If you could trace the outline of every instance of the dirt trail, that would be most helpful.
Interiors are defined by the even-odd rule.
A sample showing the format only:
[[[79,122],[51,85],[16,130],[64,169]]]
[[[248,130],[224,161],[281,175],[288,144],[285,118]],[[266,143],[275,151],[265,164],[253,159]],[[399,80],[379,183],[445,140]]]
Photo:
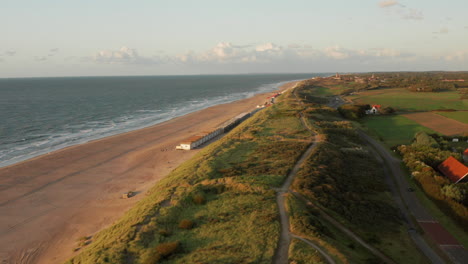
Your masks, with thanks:
[[[291,239],[291,233],[289,229],[289,216],[285,207],[285,198],[289,190],[291,184],[295,176],[303,164],[311,154],[316,147],[318,143],[316,134],[315,136],[314,143],[305,151],[288,175],[286,180],[280,189],[277,189],[277,202],[279,210],[280,215],[281,231],[278,246],[273,263],[278,264],[284,264],[288,263],[288,255],[289,247]],[[310,130],[304,121],[301,114],[301,120],[306,128]],[[327,259],[331,259],[328,255],[324,255]],[[311,244],[310,240],[307,244]]]
[[[319,141],[318,135],[308,126],[303,117],[302,112],[300,118],[303,125],[306,128],[314,134],[314,142],[303,154],[288,175],[286,180],[283,184],[281,188],[277,189],[277,195],[276,193],[278,208],[279,208],[281,229],[280,237],[273,261],[274,264],[288,264],[288,255],[290,242],[292,237],[298,238],[292,234],[289,229],[289,216],[285,207],[285,198],[289,190],[291,184],[295,176],[303,164],[311,154],[316,147]],[[328,262],[332,264],[335,263],[332,258],[328,255],[322,250],[318,251],[328,260],[333,260]],[[300,239],[313,247],[313,248],[317,249],[318,247],[311,242],[302,238]],[[293,94],[297,97],[293,90]],[[291,89],[293,89],[297,86],[295,86]]]
[[[293,234],[289,229],[289,217],[285,205],[285,196],[290,193],[306,202],[307,205],[319,210],[323,218],[346,234],[351,238],[366,248],[386,263],[396,263],[375,248],[368,244],[362,239],[347,228],[340,224],[337,220],[330,216],[307,200],[299,194],[294,191],[290,191],[289,189],[295,176],[303,164],[311,154],[321,140],[320,136],[308,125],[302,113],[300,113],[300,118],[303,125],[306,128],[314,134],[314,142],[300,158],[288,175],[286,180],[281,188],[277,189],[277,202],[280,215],[281,233],[277,248],[273,262],[275,264],[284,264],[288,263],[288,255],[291,238],[299,239],[315,249],[325,258],[328,263],[335,264],[335,262],[332,257],[319,247],[312,242],[302,237]],[[293,93],[296,97],[298,99],[296,95],[293,90]],[[300,101],[302,105],[304,103]]]

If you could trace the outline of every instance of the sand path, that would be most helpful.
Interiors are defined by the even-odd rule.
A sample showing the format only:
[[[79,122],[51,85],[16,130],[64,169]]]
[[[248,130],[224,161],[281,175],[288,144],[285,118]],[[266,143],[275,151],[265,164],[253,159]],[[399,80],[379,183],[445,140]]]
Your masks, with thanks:
[[[62,263],[74,254],[72,250],[77,246],[77,238],[84,236],[91,235],[111,224],[143,197],[147,189],[173,169],[194,155],[197,151],[177,151],[173,148],[182,140],[200,131],[208,130],[243,112],[253,110],[257,104],[263,103],[265,94],[261,94],[248,99],[212,107],[147,128],[68,148],[14,165],[0,169],[0,263]],[[130,190],[136,191],[137,195],[129,199],[121,199],[122,193]],[[281,87],[285,90],[295,84],[291,83]]]

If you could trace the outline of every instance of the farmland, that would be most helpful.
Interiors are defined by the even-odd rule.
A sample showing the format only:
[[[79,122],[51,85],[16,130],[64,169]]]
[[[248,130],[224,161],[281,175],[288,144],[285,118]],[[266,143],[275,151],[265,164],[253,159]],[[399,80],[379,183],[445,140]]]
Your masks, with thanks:
[[[405,114],[404,116],[410,119],[415,121],[420,124],[435,131],[444,135],[453,136],[461,134],[468,131],[468,125],[452,119],[447,118],[443,116],[430,112],[422,112],[420,113],[413,113]]]
[[[376,135],[389,147],[397,145],[406,144],[410,143],[413,138],[415,133],[420,131],[424,131],[428,133],[435,133],[435,131],[421,125],[414,121],[407,118],[403,116],[397,115],[393,115],[389,116],[373,116],[367,117],[362,120],[363,124],[370,129],[370,131]]]
[[[444,116],[448,118],[456,120],[463,123],[468,124],[468,111],[456,111],[454,112],[437,112],[437,114]]]
[[[411,112],[416,111],[428,111],[446,109],[464,110],[468,109],[468,99],[461,99],[459,93],[455,91],[448,91],[433,93],[422,93],[412,92],[402,88],[393,88],[389,89],[383,89],[359,92],[357,95],[348,96],[349,99],[358,104],[379,104],[383,106],[390,106],[399,111]]]

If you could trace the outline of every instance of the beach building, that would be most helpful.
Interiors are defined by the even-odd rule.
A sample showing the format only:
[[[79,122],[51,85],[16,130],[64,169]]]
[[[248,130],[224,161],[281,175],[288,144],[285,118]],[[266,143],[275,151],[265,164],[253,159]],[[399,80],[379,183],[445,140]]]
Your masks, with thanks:
[[[186,139],[179,144],[181,145],[176,146],[176,149],[181,150],[190,150],[196,148],[201,145],[209,141],[223,133],[223,130],[220,128],[218,128],[208,132],[203,132],[197,135],[192,136]]]
[[[190,137],[182,141],[176,148],[178,150],[190,150],[198,147],[220,135],[228,132],[245,120],[250,117],[254,114],[263,108],[258,108],[249,112],[245,112],[238,115],[222,124],[218,127],[210,131],[206,132],[202,132],[196,135]],[[281,93],[277,93],[270,97],[272,100],[282,94]]]
[[[448,158],[438,166],[439,171],[454,183],[458,183],[462,181],[466,181],[468,174],[468,167],[467,167],[456,159],[451,156]]]

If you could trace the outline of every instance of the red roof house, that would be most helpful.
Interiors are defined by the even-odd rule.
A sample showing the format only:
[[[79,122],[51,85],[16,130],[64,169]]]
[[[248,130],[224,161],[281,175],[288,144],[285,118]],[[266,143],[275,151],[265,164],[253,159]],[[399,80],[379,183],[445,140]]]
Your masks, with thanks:
[[[452,182],[457,183],[464,179],[468,174],[468,167],[467,167],[456,159],[451,156],[448,158],[438,166],[439,171],[452,181]]]

